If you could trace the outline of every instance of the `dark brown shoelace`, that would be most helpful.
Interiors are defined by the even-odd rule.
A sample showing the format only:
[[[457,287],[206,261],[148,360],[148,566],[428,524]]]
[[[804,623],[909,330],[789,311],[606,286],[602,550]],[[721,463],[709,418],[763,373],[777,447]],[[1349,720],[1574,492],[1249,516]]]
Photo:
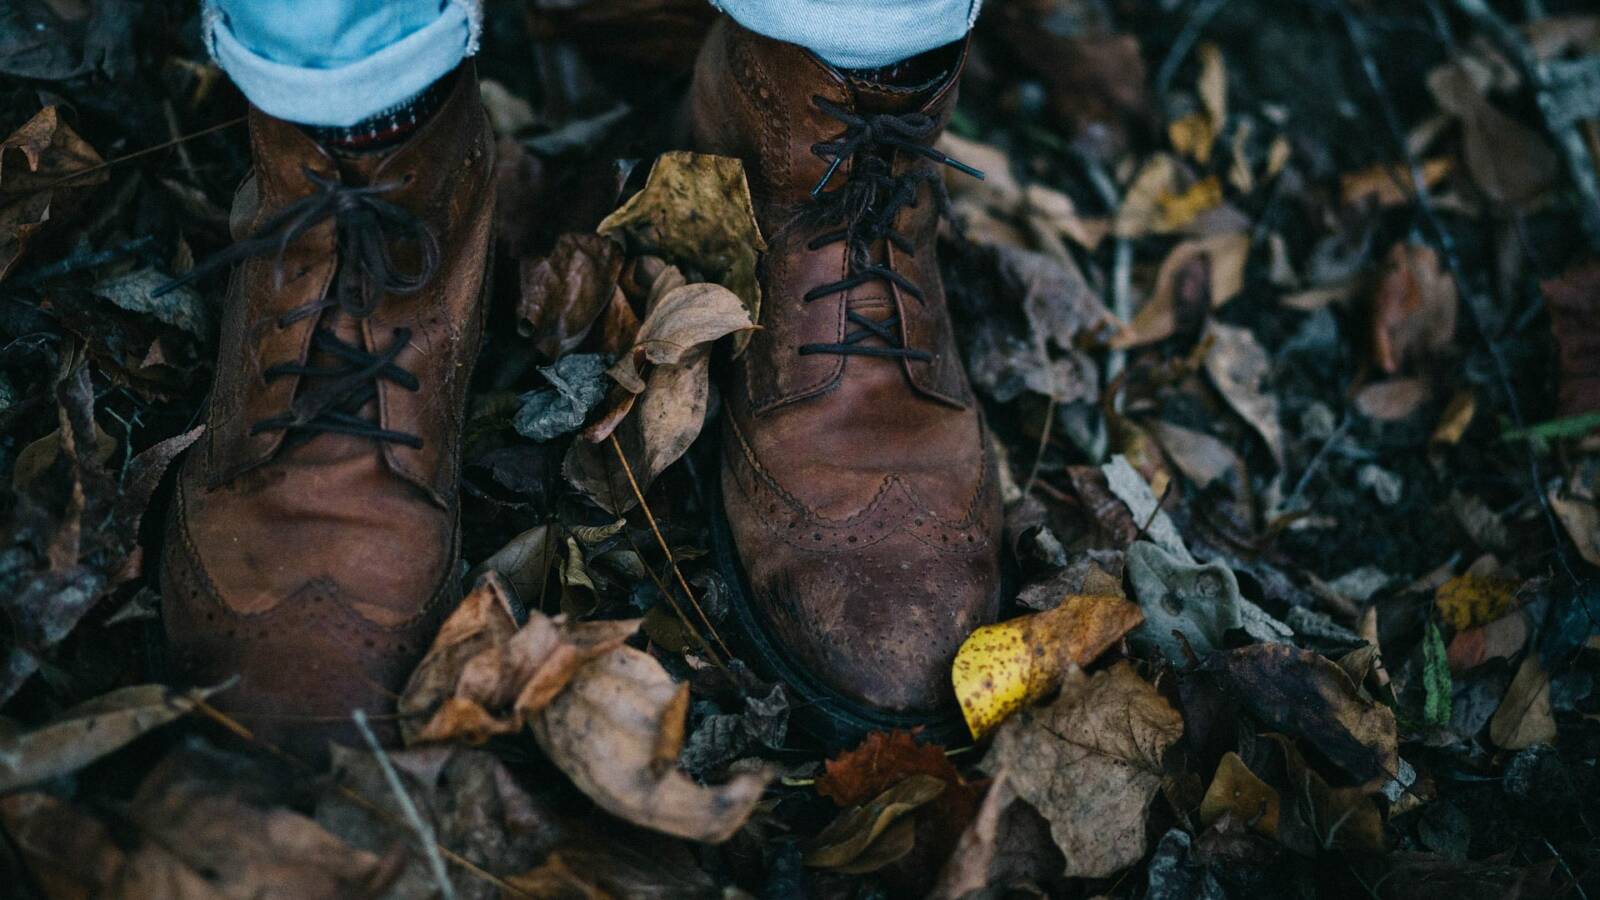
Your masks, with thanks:
[[[812,146],[813,153],[831,163],[811,194],[818,207],[812,213],[818,221],[837,223],[840,227],[817,236],[806,245],[813,251],[840,241],[846,244],[847,273],[843,279],[814,287],[803,296],[804,303],[850,290],[875,279],[889,281],[920,302],[926,301],[922,288],[890,266],[872,259],[872,246],[884,240],[910,257],[916,254],[912,241],[892,226],[901,209],[915,207],[922,183],[930,183],[941,216],[949,217],[949,199],[938,171],[926,168],[894,175],[893,152],[898,150],[921,156],[982,180],[983,173],[936,150],[927,142],[938,129],[938,121],[923,113],[859,115],[820,96],[812,99],[819,109],[842,123],[846,130],[839,138]],[[932,360],[930,352],[905,346],[898,332],[899,314],[876,321],[849,310],[846,318],[859,329],[845,334],[840,342],[803,344],[798,350],[801,355],[824,353]],[[854,160],[843,187],[830,192],[826,188],[845,160]],[[875,336],[884,346],[862,344]]]
[[[157,296],[252,257],[274,255],[274,278],[280,287],[284,277],[284,258],[290,244],[329,218],[335,222],[339,266],[333,290],[316,300],[281,314],[276,321],[281,328],[334,307],[356,319],[369,317],[385,294],[407,295],[422,290],[439,266],[440,251],[436,236],[416,215],[381,196],[403,187],[409,179],[353,187],[305,169],[304,174],[317,190],[284,208],[247,237],[205,260],[190,272],[155,291]],[[385,379],[413,392],[421,387],[416,377],[393,362],[410,338],[411,330],[397,327],[388,346],[376,354],[344,341],[321,326],[313,334],[311,347],[333,361],[326,365],[278,363],[262,373],[267,380],[293,376],[302,377],[304,386],[285,412],[252,423],[251,434],[287,430],[291,443],[300,443],[319,433],[339,433],[421,448],[421,437],[384,428],[357,413],[377,395],[379,379]],[[399,241],[416,241],[421,259],[414,273],[397,269],[389,248]]]

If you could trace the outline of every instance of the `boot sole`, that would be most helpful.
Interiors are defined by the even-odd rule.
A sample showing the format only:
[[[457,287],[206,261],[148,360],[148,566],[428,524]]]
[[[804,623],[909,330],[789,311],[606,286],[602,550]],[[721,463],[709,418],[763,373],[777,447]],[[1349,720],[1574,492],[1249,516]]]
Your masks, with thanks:
[[[829,752],[855,748],[870,732],[920,729],[918,739],[948,747],[972,743],[959,709],[953,702],[946,708],[930,713],[897,713],[872,707],[831,688],[786,652],[764,615],[757,607],[737,551],[723,504],[720,476],[713,475],[711,529],[715,566],[732,595],[725,634],[740,658],[762,678],[783,683],[791,693],[790,725]]]

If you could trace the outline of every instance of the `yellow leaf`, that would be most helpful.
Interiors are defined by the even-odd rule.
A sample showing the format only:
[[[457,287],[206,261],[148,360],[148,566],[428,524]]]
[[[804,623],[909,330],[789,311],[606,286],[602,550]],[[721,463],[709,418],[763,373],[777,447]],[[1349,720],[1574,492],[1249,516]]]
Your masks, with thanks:
[[[1174,150],[1192,158],[1203,165],[1208,163],[1216,136],[1211,119],[1203,113],[1194,112],[1168,123],[1168,136]]]
[[[1198,84],[1198,92],[1212,126],[1213,133],[1220,133],[1226,124],[1227,114],[1227,74],[1222,53],[1216,44],[1206,41],[1197,49],[1202,66]]]
[[[1224,198],[1220,181],[1216,176],[1209,176],[1177,194],[1163,194],[1158,198],[1159,214],[1157,221],[1158,231],[1175,231],[1195,220],[1198,216],[1219,206]]]
[[[1412,201],[1413,183],[1411,172],[1406,166],[1395,164],[1380,164],[1342,176],[1342,199],[1344,204],[1353,205],[1374,196],[1379,207],[1404,205]],[[1436,158],[1422,162],[1422,178],[1426,187],[1431,189],[1453,171],[1454,163],[1451,158]]]
[[[1458,630],[1488,623],[1499,618],[1511,608],[1514,598],[1515,583],[1509,580],[1479,575],[1466,574],[1450,579],[1436,590],[1435,603],[1442,620]]]
[[[1118,596],[1070,595],[1054,609],[979,628],[970,635],[957,654],[952,670],[953,686],[967,724],[974,738],[982,737],[1010,715],[1052,692],[1070,669],[1087,665],[1144,619],[1139,607]]]
[[[1470,389],[1463,389],[1456,394],[1449,403],[1430,438],[1430,445],[1454,445],[1458,443],[1473,420],[1476,412],[1475,396]]]

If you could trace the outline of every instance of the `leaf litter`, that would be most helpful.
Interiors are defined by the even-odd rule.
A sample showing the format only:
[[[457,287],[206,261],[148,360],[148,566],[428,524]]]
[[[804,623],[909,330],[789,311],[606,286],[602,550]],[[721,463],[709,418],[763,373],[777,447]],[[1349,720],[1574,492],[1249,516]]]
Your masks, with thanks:
[[[713,14],[698,0],[582,0],[485,11],[484,94],[499,135],[500,238],[489,341],[470,392],[462,521],[469,598],[446,623],[400,700],[405,749],[339,748],[330,771],[309,772],[228,728],[201,685],[163,685],[153,567],[169,497],[162,473],[196,438],[221,307],[221,284],[150,293],[225,240],[227,200],[245,167],[236,93],[206,60],[182,0],[135,21],[113,4],[30,1],[0,17],[0,69],[28,81],[0,92],[0,513],[8,538],[0,564],[0,855],[29,896],[165,896],[421,897],[441,894],[428,857],[440,855],[454,896],[1486,896],[1580,896],[1600,889],[1588,824],[1597,814],[1600,516],[1600,243],[1585,229],[1584,128],[1549,117],[1571,99],[1525,62],[1579,66],[1600,51],[1600,18],[1568,1],[1500,30],[1470,2],[1439,10],[1302,9],[1258,2],[1139,5],[1023,0],[984,10],[945,150],[991,174],[949,185],[960,226],[940,236],[957,337],[1002,463],[1012,584],[1000,622],[974,632],[951,667],[951,686],[972,738],[943,746],[911,732],[881,732],[829,755],[789,727],[790,692],[756,678],[721,640],[728,593],[706,550],[721,367],[760,320],[761,236],[738,162],[657,147],[667,109],[637,68],[681,78]],[[435,838],[422,846],[383,772],[389,768]]]

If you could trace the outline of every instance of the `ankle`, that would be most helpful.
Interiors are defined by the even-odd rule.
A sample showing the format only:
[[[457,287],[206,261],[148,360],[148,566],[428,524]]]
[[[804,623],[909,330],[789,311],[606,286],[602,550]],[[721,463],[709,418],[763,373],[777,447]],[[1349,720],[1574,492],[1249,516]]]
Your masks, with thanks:
[[[299,126],[320,145],[339,156],[357,156],[381,152],[399,145],[430,119],[444,103],[449,94],[451,79],[444,77],[416,95],[349,126],[319,126],[305,125]]]

